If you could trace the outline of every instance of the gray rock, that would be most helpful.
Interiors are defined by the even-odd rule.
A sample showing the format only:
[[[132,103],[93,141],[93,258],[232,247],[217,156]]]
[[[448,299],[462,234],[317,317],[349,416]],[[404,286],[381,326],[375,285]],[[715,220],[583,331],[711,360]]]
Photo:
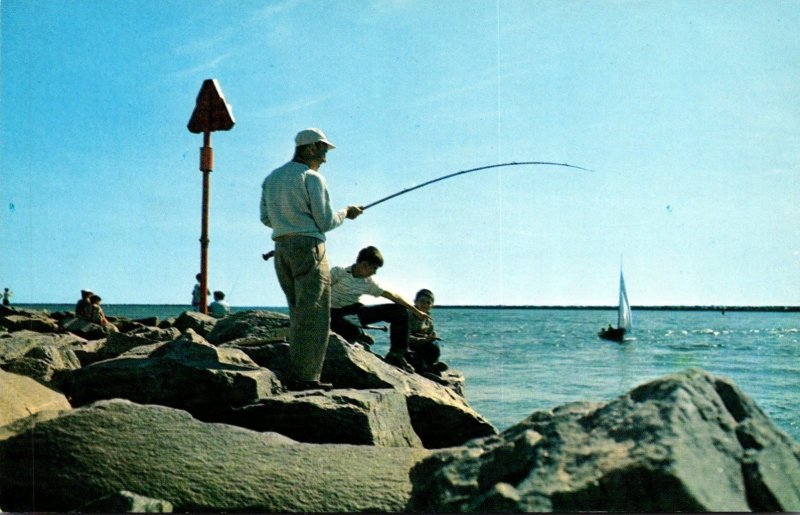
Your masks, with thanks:
[[[120,357],[95,363],[72,372],[62,387],[76,407],[103,399],[121,398],[140,403],[157,404],[186,410],[203,420],[216,420],[230,408],[250,404],[279,391],[282,385],[273,372],[258,366],[243,353],[235,349],[220,349],[212,346],[190,329],[180,339],[164,344],[153,344],[156,348],[147,356]]]
[[[412,471],[413,494],[408,511],[620,511],[627,512],[724,511],[800,511],[800,445],[775,426],[763,412],[729,380],[693,369],[639,386],[626,395],[606,404],[582,402],[536,413],[498,436],[471,441],[466,447],[444,451],[423,462]]]
[[[64,395],[44,386],[30,378],[0,370],[0,427],[4,426],[37,413],[52,410],[70,410],[71,406]]]
[[[61,329],[86,339],[91,340],[97,340],[105,338],[108,336],[108,332],[101,326],[79,318],[68,318],[60,321],[59,324]]]
[[[210,344],[206,340],[189,328],[182,336],[166,345],[160,346],[150,354],[150,358],[158,358],[171,360],[199,367],[241,369],[259,369],[260,367],[248,357],[245,353],[238,349],[224,348],[218,348]]]
[[[337,390],[326,392],[316,390],[312,391],[288,393],[264,399],[255,404],[233,410],[229,423],[260,431],[271,431],[285,435],[295,440],[310,443],[342,443],[391,447],[422,447],[422,443],[412,428],[404,396],[391,390]]]
[[[70,347],[73,351],[81,363],[82,367],[94,363],[103,359],[102,351],[107,342],[107,338],[92,340],[86,340],[81,338],[81,341],[77,342]],[[76,338],[80,337],[67,333]]]
[[[0,326],[4,326],[12,332],[16,331],[25,330],[48,333],[59,331],[59,326],[57,322],[51,318],[43,315],[36,314],[36,315],[15,314],[2,317],[0,317]]]
[[[288,369],[289,361],[289,344],[285,342],[270,342],[264,343],[264,340],[256,337],[244,337],[220,345],[220,348],[231,348],[238,349],[245,353],[256,363],[260,366],[267,368],[281,374],[285,374]]]
[[[158,317],[152,316],[154,317],[148,317],[134,320],[134,322],[137,322],[145,326],[152,327],[158,327],[161,321]]]
[[[82,506],[76,511],[84,513],[172,513],[173,509],[172,504],[166,501],[151,498],[143,496],[124,490],[106,496]]]
[[[403,509],[411,489],[408,470],[430,452],[419,448],[381,448],[368,446],[296,444],[282,436],[257,432],[222,424],[201,423],[182,411],[156,406],[142,406],[118,400],[100,402],[37,425],[34,440],[32,432],[21,433],[0,443],[0,504],[6,510],[28,512],[66,511],[79,508],[88,501],[124,490],[171,503],[175,512],[236,512],[397,512]]]
[[[148,327],[136,330],[129,333],[115,333],[109,334],[105,346],[98,352],[98,358],[105,359],[116,357],[134,348],[158,342],[165,342],[175,340],[181,336],[181,332],[176,328],[165,329],[153,328]]]
[[[209,342],[217,345],[239,339],[248,338],[257,338],[263,343],[286,341],[289,328],[289,317],[284,314],[266,311],[251,310],[232,314],[220,320],[208,336]]]
[[[60,373],[80,368],[81,364],[75,353],[71,349],[54,345],[42,345],[30,349],[24,356],[9,363],[4,367],[7,371],[32,378],[45,385],[50,386],[57,390],[60,390]]]
[[[202,313],[191,311],[185,311],[174,322],[173,326],[183,333],[190,329],[202,336],[205,337],[213,330],[217,322],[217,319]]]
[[[483,417],[472,409],[463,397],[452,389],[415,374],[410,374],[385,363],[381,358],[357,345],[348,343],[337,335],[331,333],[322,378],[338,388],[372,389],[377,388],[391,388],[405,395],[412,426],[426,448],[438,448],[458,446],[472,439],[496,434],[497,430]]]
[[[14,332],[0,335],[0,365],[6,364],[21,358],[33,349],[44,347],[69,348],[74,350],[87,343],[86,339],[70,334],[42,333],[26,330],[22,330]]]

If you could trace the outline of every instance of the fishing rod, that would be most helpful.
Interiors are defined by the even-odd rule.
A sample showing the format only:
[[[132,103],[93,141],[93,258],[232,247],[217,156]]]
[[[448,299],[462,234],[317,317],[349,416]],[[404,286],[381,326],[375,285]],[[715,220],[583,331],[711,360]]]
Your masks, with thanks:
[[[421,184],[405,189],[383,198],[362,207],[362,211],[394,198],[429,185],[444,180],[461,175],[488,169],[513,166],[540,165],[544,165],[565,167],[594,172],[594,170],[566,163],[562,163],[542,161],[525,161],[521,162],[510,162],[483,166],[451,173],[425,182]],[[266,261],[273,257],[275,250],[262,254],[262,258]]]
[[[540,161],[527,161],[523,162],[511,162],[498,164],[488,165],[460,171],[436,178],[415,186],[403,190],[361,207],[365,210],[396,197],[426,186],[446,179],[465,174],[488,169],[512,166],[535,165],[547,165],[573,168],[591,172],[595,172],[593,170],[578,166],[565,163],[561,163]]]

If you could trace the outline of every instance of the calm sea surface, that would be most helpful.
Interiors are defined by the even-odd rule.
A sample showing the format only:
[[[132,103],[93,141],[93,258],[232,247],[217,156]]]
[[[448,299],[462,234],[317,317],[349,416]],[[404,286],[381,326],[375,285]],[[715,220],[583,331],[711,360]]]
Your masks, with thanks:
[[[601,327],[616,321],[616,312],[599,310],[483,309],[435,308],[433,313],[437,332],[442,338],[442,360],[466,375],[466,396],[469,404],[501,430],[520,421],[532,412],[579,400],[602,401],[611,400],[643,382],[691,367],[701,367],[709,372],[731,378],[785,431],[800,442],[800,313],[685,311],[634,311],[634,340],[620,344],[599,339],[596,334]],[[178,316],[188,306],[103,305],[107,314],[132,318]],[[386,333],[375,331],[375,351],[382,354],[389,350]],[[35,305],[34,309],[73,310],[73,305]],[[286,308],[234,308],[238,311],[257,309],[286,312]]]

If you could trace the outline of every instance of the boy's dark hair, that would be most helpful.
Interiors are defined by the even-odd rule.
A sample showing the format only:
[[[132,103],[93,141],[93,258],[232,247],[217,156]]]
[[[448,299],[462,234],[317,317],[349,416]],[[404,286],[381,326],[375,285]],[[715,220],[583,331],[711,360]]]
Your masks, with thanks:
[[[433,293],[431,290],[422,288],[416,293],[415,300],[421,299],[419,298],[422,297],[429,297],[431,301],[432,302],[436,301]]]
[[[222,300],[226,297],[225,296],[224,292],[220,291],[215,291],[213,294],[215,300]]]
[[[362,249],[359,253],[357,257],[356,263],[365,262],[379,267],[383,266],[384,262],[382,255],[378,249],[374,246],[370,246]]]

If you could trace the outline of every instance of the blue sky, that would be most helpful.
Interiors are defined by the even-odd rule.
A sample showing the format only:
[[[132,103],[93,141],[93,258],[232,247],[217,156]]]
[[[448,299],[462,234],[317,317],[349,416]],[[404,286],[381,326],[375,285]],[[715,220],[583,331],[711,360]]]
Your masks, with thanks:
[[[421,286],[433,289],[440,304],[615,305],[621,255],[632,304],[800,305],[800,1],[579,1],[482,0],[202,1],[3,0],[0,168],[0,287],[11,287],[16,302],[74,302],[83,287],[99,292],[106,303],[188,303],[200,260],[201,173],[198,168],[202,137],[185,129],[200,85],[207,78],[217,78],[238,122],[231,131],[212,134],[216,168],[211,175],[209,283],[237,306],[278,306],[286,304],[272,269],[259,255],[273,246],[257,215],[261,183],[266,173],[290,159],[296,131],[320,126],[337,146],[323,167],[334,205],[364,204],[444,174],[495,163],[533,160],[565,162],[594,169],[593,173],[558,167],[511,167],[478,172],[443,181],[376,206],[327,235],[330,265],[349,265],[363,246],[377,245],[387,261],[376,277],[385,287],[410,298]]]

